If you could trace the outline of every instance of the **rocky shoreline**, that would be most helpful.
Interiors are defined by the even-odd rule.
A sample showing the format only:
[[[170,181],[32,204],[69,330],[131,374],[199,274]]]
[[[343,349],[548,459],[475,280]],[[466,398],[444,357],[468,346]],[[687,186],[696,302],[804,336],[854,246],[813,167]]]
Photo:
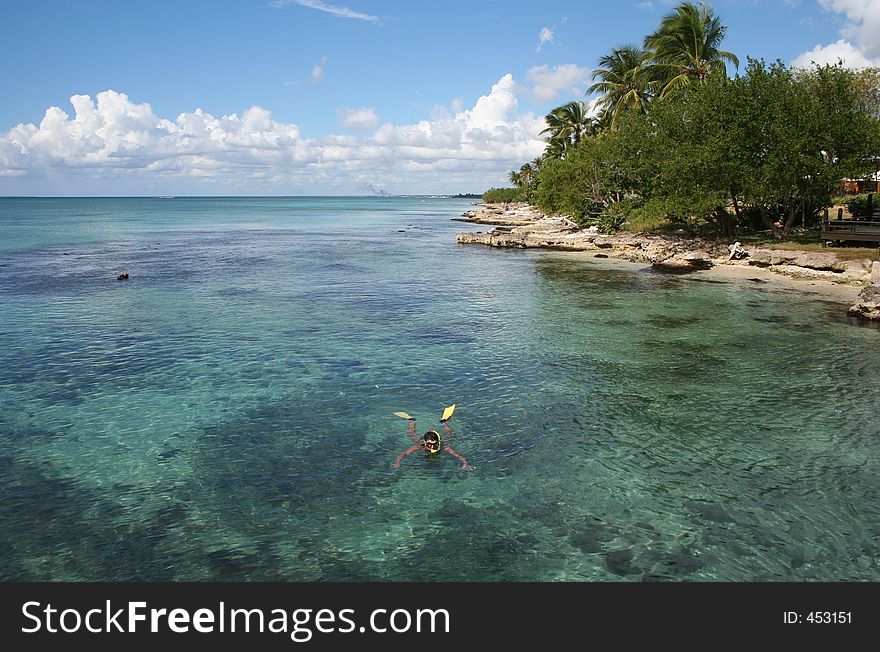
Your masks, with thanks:
[[[547,216],[528,204],[492,204],[481,210],[467,211],[458,221],[494,226],[489,231],[463,232],[456,235],[459,244],[477,244],[505,248],[543,248],[570,251],[594,251],[597,258],[607,257],[650,264],[657,269],[670,272],[685,273],[725,266],[758,267],[792,278],[846,285],[856,287],[864,287],[848,314],[861,319],[880,322],[880,261],[863,260],[841,261],[835,254],[750,247],[739,247],[739,257],[731,259],[731,247],[714,242],[686,237],[649,235],[641,233],[603,234],[593,228],[581,229],[570,219],[560,216]]]

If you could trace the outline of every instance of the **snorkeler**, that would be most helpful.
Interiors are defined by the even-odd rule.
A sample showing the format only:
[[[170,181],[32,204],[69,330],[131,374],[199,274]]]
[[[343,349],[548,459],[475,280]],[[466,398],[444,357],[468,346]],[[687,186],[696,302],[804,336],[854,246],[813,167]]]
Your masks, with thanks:
[[[462,468],[466,470],[474,470],[474,467],[470,466],[465,458],[449,446],[441,444],[441,434],[431,428],[420,438],[415,434],[416,420],[405,412],[397,412],[396,416],[409,420],[409,424],[407,434],[417,443],[399,455],[393,465],[394,468],[399,468],[401,461],[409,455],[419,450],[425,450],[430,454],[436,454],[442,450],[449,453],[462,462]],[[440,420],[444,437],[449,440],[454,432],[448,424],[448,420],[452,415],[455,408],[454,404],[445,410]]]

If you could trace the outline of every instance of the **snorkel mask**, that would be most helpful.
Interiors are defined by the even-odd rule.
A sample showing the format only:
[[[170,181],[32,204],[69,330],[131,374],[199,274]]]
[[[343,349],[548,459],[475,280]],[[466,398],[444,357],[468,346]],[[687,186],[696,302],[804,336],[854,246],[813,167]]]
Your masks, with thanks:
[[[425,435],[423,440],[425,448],[427,449],[429,453],[434,454],[439,452],[441,448],[440,438],[440,434],[430,429]],[[433,434],[434,438],[428,436]]]

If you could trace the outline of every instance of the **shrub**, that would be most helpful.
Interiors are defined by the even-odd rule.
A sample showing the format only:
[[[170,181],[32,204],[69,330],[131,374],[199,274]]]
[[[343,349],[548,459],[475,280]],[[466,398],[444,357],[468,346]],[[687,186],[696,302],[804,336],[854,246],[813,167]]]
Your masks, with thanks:
[[[482,198],[484,202],[491,203],[525,202],[527,199],[525,190],[521,188],[492,188],[483,193]]]
[[[868,216],[868,194],[861,194],[843,198],[842,202],[847,208],[849,213],[855,217],[861,217]],[[873,207],[877,207],[879,198],[876,194],[873,198]]]

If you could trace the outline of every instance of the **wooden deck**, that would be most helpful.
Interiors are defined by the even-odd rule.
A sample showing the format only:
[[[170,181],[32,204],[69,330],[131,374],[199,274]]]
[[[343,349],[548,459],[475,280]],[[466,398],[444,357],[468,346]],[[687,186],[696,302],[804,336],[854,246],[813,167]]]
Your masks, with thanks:
[[[880,242],[880,217],[875,214],[874,219],[870,220],[822,220],[821,236],[822,242],[837,241],[851,241]]]

